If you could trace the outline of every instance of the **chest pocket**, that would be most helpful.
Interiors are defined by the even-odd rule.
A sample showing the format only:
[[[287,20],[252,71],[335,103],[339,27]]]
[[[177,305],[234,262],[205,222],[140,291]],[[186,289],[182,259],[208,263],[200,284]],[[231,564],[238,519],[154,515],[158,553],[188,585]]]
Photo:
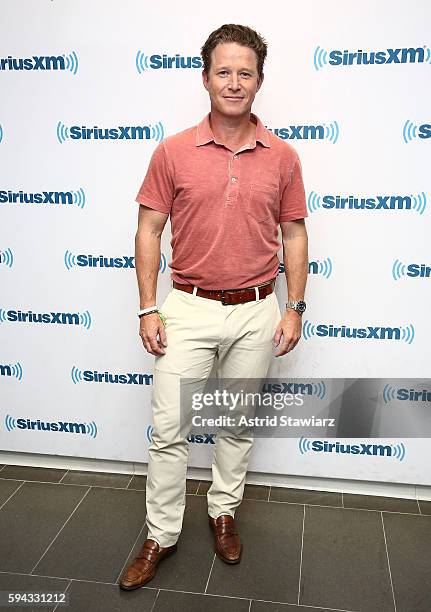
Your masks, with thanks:
[[[277,187],[267,185],[252,183],[250,186],[250,191],[246,209],[247,213],[260,223],[268,220],[271,218],[278,220],[279,212],[279,191]]]

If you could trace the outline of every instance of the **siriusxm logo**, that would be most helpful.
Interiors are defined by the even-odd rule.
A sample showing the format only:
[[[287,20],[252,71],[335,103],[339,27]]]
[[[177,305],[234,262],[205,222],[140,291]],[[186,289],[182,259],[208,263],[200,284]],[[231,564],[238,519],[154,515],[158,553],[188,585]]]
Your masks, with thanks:
[[[431,402],[431,391],[425,389],[419,390],[411,388],[410,389],[404,388],[400,388],[396,389],[390,385],[386,384],[383,389],[382,395],[385,403],[389,403],[396,400],[412,402]]]
[[[366,443],[352,444],[348,444],[337,442],[331,442],[320,440],[312,440],[302,437],[299,440],[299,450],[302,455],[308,452],[340,454],[361,455],[389,458],[393,458],[403,462],[406,454],[405,443],[382,445],[384,444],[372,444]]]
[[[199,69],[203,67],[203,64],[200,56],[183,56],[178,53],[172,56],[169,56],[165,54],[152,54],[151,56],[145,55],[143,51],[139,50],[138,49],[135,60],[135,65],[139,74],[151,69],[157,70],[162,69]]]
[[[413,140],[420,139],[427,139],[431,137],[431,124],[426,123],[421,125],[415,124],[412,121],[408,120],[404,124],[402,133],[404,142],[407,144]]]
[[[379,195],[368,197],[345,196],[329,194],[321,196],[312,190],[307,199],[307,209],[311,213],[321,209],[330,210],[357,210],[361,211],[380,210],[405,210],[414,211],[422,215],[426,208],[427,204],[427,197],[424,191],[416,196],[412,194],[408,195]]]
[[[69,55],[64,54],[56,56],[35,56],[23,58],[17,58],[10,56],[0,58],[0,70],[5,71],[45,71],[54,70],[69,71],[73,74],[76,75],[78,68],[78,58],[75,52],[73,50]]]
[[[79,423],[75,422],[71,422],[59,421],[49,422],[38,419],[37,420],[33,420],[26,418],[20,418],[16,419],[7,414],[5,417],[5,425],[8,432],[15,430],[13,429],[40,431],[48,431],[52,432],[76,434],[87,435],[95,439],[97,435],[97,424],[93,421],[89,423],[83,422]]]
[[[393,279],[397,281],[402,277],[421,278],[431,278],[431,266],[424,264],[415,263],[405,264],[400,261],[401,260],[396,259],[393,264],[392,269],[392,275]]]
[[[308,125],[290,125],[289,127],[273,128],[265,127],[281,139],[286,140],[303,140],[307,139],[316,140],[327,140],[333,144],[335,144],[338,140],[340,131],[339,126],[337,121],[334,121],[328,125],[324,124]]]
[[[21,364],[18,362],[15,364],[0,364],[0,376],[13,377],[20,381],[21,381],[23,376],[23,372]]]
[[[383,340],[393,340],[402,341],[410,344],[414,341],[415,333],[414,327],[412,324],[402,327],[384,327],[378,326],[356,327],[352,327],[344,325],[338,326],[331,324],[312,324],[306,319],[303,324],[303,335],[305,340],[309,340],[312,336],[328,338],[368,339]]]
[[[314,66],[317,71],[327,66],[377,65],[416,63],[431,63],[431,53],[428,47],[425,45],[417,48],[388,48],[384,50],[372,51],[365,51],[358,49],[357,51],[341,50],[336,49],[328,51],[318,45],[315,49],[313,59]]]
[[[186,438],[189,443],[206,444],[216,444],[215,439],[217,435],[216,433],[193,434],[191,432]],[[153,426],[149,425],[146,430],[147,438],[150,443],[152,442],[152,435],[154,430]]]
[[[322,260],[309,261],[308,268],[308,273],[314,275],[320,275],[327,279],[331,276],[333,269],[333,264],[331,258],[327,258]],[[284,273],[285,269],[284,262],[279,263],[278,273]]]
[[[14,258],[13,253],[10,248],[8,248],[4,250],[0,250],[0,265],[2,264],[10,268],[13,266]]]
[[[153,139],[160,143],[164,138],[164,129],[163,125],[160,121],[156,124],[152,125],[124,126],[117,126],[110,128],[99,128],[98,126],[88,127],[75,125],[68,127],[61,122],[57,123],[57,140],[62,143],[69,139],[74,140],[148,140]]]
[[[82,209],[84,208],[86,202],[85,191],[81,188],[75,191],[52,191],[30,192],[6,190],[0,190],[0,203],[23,204],[50,205],[75,205]]]
[[[74,384],[77,384],[81,382],[106,383],[116,384],[139,385],[151,385],[153,382],[153,374],[133,373],[128,372],[122,374],[106,372],[101,373],[96,370],[88,370],[82,371],[74,366],[71,368],[71,377]]]
[[[66,268],[70,271],[73,267],[100,268],[135,269],[134,257],[124,255],[120,257],[108,257],[101,255],[96,256],[89,254],[82,254],[76,255],[66,249],[64,256],[64,263]],[[167,263],[165,255],[161,253],[159,269],[162,273],[165,272]]]
[[[29,323],[57,324],[64,325],[74,325],[81,326],[88,330],[91,328],[92,322],[91,314],[87,311],[83,312],[67,313],[62,312],[34,313],[32,310],[24,312],[20,310],[5,310],[0,307],[0,323],[10,322]]]
[[[324,399],[326,392],[326,386],[323,380],[316,383],[294,383],[290,382],[268,383],[264,383],[260,392],[263,393],[270,393],[272,394],[279,393],[297,395],[304,395],[315,396],[319,399]]]

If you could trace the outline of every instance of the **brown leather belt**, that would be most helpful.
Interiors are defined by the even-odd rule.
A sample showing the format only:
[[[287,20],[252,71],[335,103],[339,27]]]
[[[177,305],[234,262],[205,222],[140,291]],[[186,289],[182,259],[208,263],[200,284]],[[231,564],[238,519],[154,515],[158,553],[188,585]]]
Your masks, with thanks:
[[[206,298],[220,301],[224,305],[233,305],[250,302],[256,300],[256,292],[254,286],[253,288],[222,290],[207,290],[198,288],[195,295]],[[273,292],[274,288],[274,279],[269,283],[258,287],[258,291],[259,299],[262,299]],[[187,285],[173,281],[173,288],[181,290],[186,292],[192,294],[194,289],[194,285]]]

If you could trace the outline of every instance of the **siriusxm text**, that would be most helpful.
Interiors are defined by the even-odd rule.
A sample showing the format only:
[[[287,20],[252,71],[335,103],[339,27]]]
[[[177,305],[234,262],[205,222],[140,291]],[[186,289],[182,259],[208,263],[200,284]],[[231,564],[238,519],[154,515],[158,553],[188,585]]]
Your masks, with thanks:
[[[334,66],[367,65],[374,64],[378,65],[389,64],[422,63],[425,61],[425,50],[422,46],[415,48],[387,48],[386,50],[372,51],[364,51],[360,49],[354,52],[347,50],[332,50],[329,54],[329,64]]]
[[[6,319],[11,322],[40,323],[49,324],[80,325],[80,317],[79,313],[50,312],[48,313],[35,313],[31,310],[26,312],[19,310],[8,310],[6,313]]]
[[[391,327],[369,326],[360,328],[356,327],[351,327],[344,325],[337,327],[333,325],[320,324],[316,326],[316,335],[320,337],[341,338],[358,338],[367,339],[390,340],[401,340],[401,329],[398,327]]]
[[[73,204],[74,200],[73,192],[69,191],[53,191],[31,192],[4,190],[0,190],[0,203],[17,203],[24,204],[22,203],[36,204]]]
[[[66,59],[62,56],[35,56],[24,58],[15,58],[11,56],[0,58],[0,70],[7,70],[11,71],[18,70],[24,70],[28,71],[33,70],[40,70],[44,71],[49,70],[66,70]]]
[[[391,457],[393,454],[393,449],[390,445],[372,444],[367,444],[363,443],[357,444],[346,444],[338,442],[333,443],[325,441],[315,440],[311,444],[311,450],[315,452],[333,453],[340,454],[365,455],[372,456]]]
[[[133,373],[115,374],[107,372],[102,372],[86,370],[82,372],[83,380],[87,382],[104,383],[135,385],[151,385],[153,381],[153,374],[137,373]]]
[[[322,197],[322,207],[326,209],[331,209],[380,210],[410,210],[412,207],[412,197],[399,195],[378,195],[374,197],[365,198],[352,196],[344,197],[337,195],[326,195]]]

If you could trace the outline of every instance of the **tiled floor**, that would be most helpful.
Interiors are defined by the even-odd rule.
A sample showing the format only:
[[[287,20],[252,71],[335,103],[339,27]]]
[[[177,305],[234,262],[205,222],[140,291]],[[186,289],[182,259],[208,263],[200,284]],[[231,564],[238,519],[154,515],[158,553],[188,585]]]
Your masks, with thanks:
[[[207,520],[206,494],[209,484],[202,481],[187,481],[187,504],[177,553],[161,563],[156,576],[146,587],[128,593],[118,589],[118,579],[145,539],[145,477],[5,465],[0,468],[0,591],[65,591],[69,598],[67,606],[17,607],[13,610],[52,610],[72,612],[285,612],[321,612],[329,610],[372,612],[431,612],[431,502],[247,485],[242,503],[235,515],[244,547],[241,564],[227,566],[214,555],[212,535]]]

